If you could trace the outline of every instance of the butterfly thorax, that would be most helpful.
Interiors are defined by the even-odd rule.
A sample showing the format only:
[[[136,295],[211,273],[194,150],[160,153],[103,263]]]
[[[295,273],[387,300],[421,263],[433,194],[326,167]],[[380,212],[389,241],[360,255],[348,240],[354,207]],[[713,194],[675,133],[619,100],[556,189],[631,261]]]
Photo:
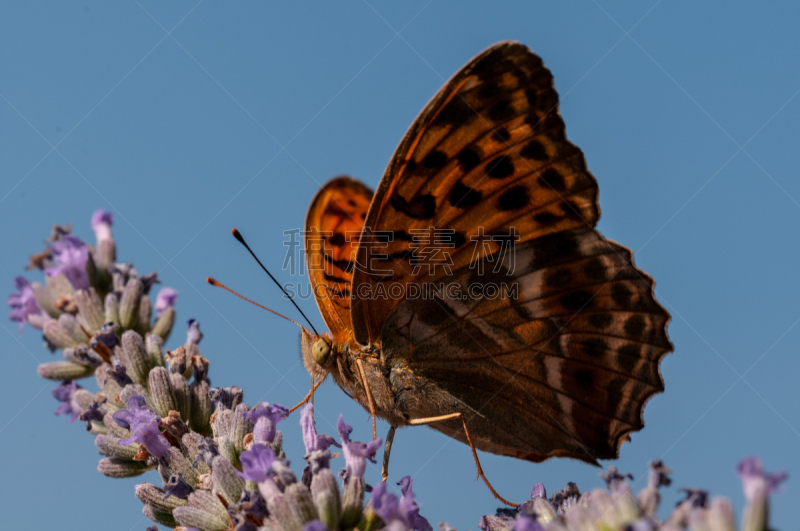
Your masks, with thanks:
[[[300,340],[304,364],[317,382],[330,375],[338,386],[346,393],[358,402],[368,411],[370,410],[367,386],[371,393],[376,414],[395,426],[408,425],[408,419],[419,416],[403,397],[420,392],[416,388],[419,382],[407,367],[399,365],[383,352],[379,343],[363,346],[353,342],[337,342],[326,336],[318,337],[304,329]],[[321,365],[313,358],[312,351],[313,344],[320,339],[330,342],[330,353],[326,363]]]

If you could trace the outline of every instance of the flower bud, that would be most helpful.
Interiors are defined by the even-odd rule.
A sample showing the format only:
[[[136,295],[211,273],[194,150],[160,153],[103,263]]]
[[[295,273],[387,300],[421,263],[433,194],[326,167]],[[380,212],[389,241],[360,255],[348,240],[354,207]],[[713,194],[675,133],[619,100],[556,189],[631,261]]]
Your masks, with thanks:
[[[104,307],[105,313],[104,321],[107,323],[112,322],[116,323],[120,323],[119,306],[119,300],[116,293],[110,293],[106,295]]]
[[[150,333],[145,336],[145,342],[146,350],[151,358],[151,367],[160,366],[164,367],[166,365],[162,348],[163,346],[163,340],[157,335]]]
[[[320,521],[321,521],[330,529],[337,529],[339,516],[338,490],[337,488],[335,497],[330,491],[323,491],[318,493],[315,497],[315,502],[318,512]]]
[[[736,531],[735,516],[730,501],[724,497],[718,496],[712,499],[708,512],[708,523],[711,531]]]
[[[188,505],[188,501],[175,496],[167,496],[164,490],[152,484],[145,482],[135,486],[135,495],[143,502],[152,506],[157,510],[170,513],[175,508]]]
[[[231,520],[225,508],[215,495],[206,490],[197,490],[189,496],[189,505],[185,507],[179,507],[173,510],[173,516],[178,523],[186,527],[194,527],[202,531],[226,531],[231,524]]]
[[[742,519],[742,531],[766,531],[767,527],[769,510],[768,505],[768,489],[766,484],[753,490],[744,509]]]
[[[253,432],[253,422],[245,417],[245,414],[249,411],[249,407],[245,404],[239,404],[235,409],[231,425],[230,438],[238,456],[243,451],[244,447],[244,437],[249,433]]]
[[[149,393],[139,384],[132,384],[125,385],[119,394],[119,401],[126,404],[131,396],[138,395],[144,397],[147,405],[151,410],[155,410],[154,405],[149,398]]]
[[[150,326],[152,314],[152,303],[150,297],[147,295],[143,295],[140,300],[139,304],[137,321],[136,330],[143,336],[150,330]]]
[[[79,342],[75,341],[69,333],[60,325],[59,321],[52,320],[46,323],[43,327],[43,331],[45,338],[59,349],[73,348],[78,346]]]
[[[166,417],[170,410],[178,411],[178,406],[174,391],[171,384],[168,371],[162,367],[155,367],[149,373],[149,386],[155,412],[162,417]]]
[[[210,389],[207,381],[193,383],[190,387],[191,401],[192,401],[191,410],[191,428],[200,433],[205,433],[208,428],[213,410],[213,406],[210,396]]]
[[[165,456],[166,467],[170,473],[168,476],[173,476],[181,474],[186,482],[193,487],[197,486],[198,480],[198,475],[192,464],[183,454],[178,448],[170,447]]]
[[[91,333],[100,329],[105,322],[104,308],[101,301],[94,288],[87,290],[78,290],[75,294],[76,304],[79,310],[79,314],[85,322],[87,330]]]
[[[352,528],[360,521],[363,504],[365,488],[365,481],[363,477],[355,476],[347,478],[344,485],[342,496],[342,511],[340,520],[341,524],[344,528]]]
[[[76,344],[86,343],[89,339],[74,316],[70,314],[64,313],[58,319],[59,324],[69,335]]]
[[[174,307],[169,307],[162,312],[158,317],[151,331],[154,334],[159,336],[166,342],[174,325],[176,317],[176,313]]]
[[[169,512],[159,510],[149,504],[144,504],[142,511],[145,516],[156,523],[169,527],[174,527],[177,523],[173,515]]]
[[[287,531],[302,531],[303,523],[299,518],[284,494],[278,494],[272,496],[266,500],[268,509],[270,516],[278,524],[277,528]]]
[[[302,482],[296,482],[287,486],[284,492],[285,497],[295,514],[295,519],[299,521],[303,524],[318,519],[318,513],[313,501],[311,493],[307,487]]]
[[[95,263],[97,268],[106,272],[107,272],[111,264],[115,262],[116,258],[116,253],[115,244],[113,239],[105,239],[98,242],[95,257]]]
[[[214,415],[212,426],[213,433],[215,438],[222,437],[230,438],[231,425],[235,414],[233,410],[218,410]]]
[[[143,286],[141,280],[137,277],[129,279],[122,294],[119,307],[119,314],[120,318],[119,323],[123,329],[132,329],[137,323],[139,306],[142,296],[142,290]]]
[[[178,374],[169,374],[170,381],[172,385],[173,390],[177,405],[176,411],[180,412],[181,419],[185,419],[188,422],[191,417],[191,397],[187,380],[182,376]]]
[[[133,381],[144,386],[148,386],[148,379],[151,367],[151,359],[145,348],[143,337],[133,330],[127,330],[122,335],[122,347],[125,357],[125,362],[127,373]]]
[[[40,377],[55,381],[74,380],[84,378],[90,376],[94,373],[94,368],[87,366],[74,363],[67,361],[57,361],[55,362],[50,362],[39,365],[37,369],[37,373]]]
[[[200,455],[199,445],[204,442],[204,438],[200,434],[193,431],[190,431],[181,438],[181,448],[183,452],[192,463],[199,475],[208,473],[210,470],[208,465],[203,459],[198,460],[198,456]]]
[[[146,463],[139,461],[133,461],[112,457],[107,457],[100,460],[98,464],[98,471],[103,475],[114,478],[121,478],[136,477],[146,472],[151,469]]]
[[[231,442],[227,436],[221,436],[215,438],[217,442],[220,455],[226,458],[229,462],[235,466],[238,466],[240,463],[239,459]]]
[[[95,444],[102,455],[132,461],[138,452],[140,447],[139,443],[134,443],[127,445],[123,445],[117,444],[121,439],[112,435],[97,435],[95,438]]]
[[[212,466],[212,475],[214,486],[214,491],[220,494],[226,499],[229,504],[235,504],[240,498],[246,482],[236,473],[236,469],[223,456],[218,456],[214,458]]]
[[[55,306],[55,295],[48,289],[37,282],[30,283],[34,293],[34,298],[38,306],[44,310],[49,316],[55,319],[62,313]]]

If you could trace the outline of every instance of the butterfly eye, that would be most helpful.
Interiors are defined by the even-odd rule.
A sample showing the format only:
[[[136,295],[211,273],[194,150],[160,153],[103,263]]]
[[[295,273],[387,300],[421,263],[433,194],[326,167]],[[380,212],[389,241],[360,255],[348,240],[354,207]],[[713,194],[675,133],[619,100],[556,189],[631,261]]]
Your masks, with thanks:
[[[320,365],[324,365],[327,361],[330,355],[331,351],[331,346],[329,342],[323,339],[318,339],[314,344],[312,348],[312,355],[315,361]]]

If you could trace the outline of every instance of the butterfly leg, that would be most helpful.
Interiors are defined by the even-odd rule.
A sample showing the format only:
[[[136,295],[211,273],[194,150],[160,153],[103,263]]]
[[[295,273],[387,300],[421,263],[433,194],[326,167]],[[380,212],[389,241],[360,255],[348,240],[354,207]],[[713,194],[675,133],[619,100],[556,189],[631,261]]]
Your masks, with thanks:
[[[297,404],[289,410],[289,414],[293,412],[307,403],[312,399],[314,391],[324,382],[324,378],[318,382],[313,385],[312,388],[302,401]]]
[[[376,413],[373,396],[366,378],[366,374],[363,365],[362,358],[356,357],[355,360],[358,367],[361,379],[367,396],[370,413],[372,417],[373,433],[373,440],[377,439],[377,434]]]
[[[387,433],[384,451],[384,454],[382,466],[382,482],[386,482],[388,475],[388,468],[390,455],[391,451],[396,428],[394,426],[390,426],[389,432]]]
[[[478,476],[482,479],[494,496],[504,504],[514,507],[518,507],[518,505],[508,501],[498,494],[485,476],[480,463],[475,446],[472,440],[465,418],[461,412],[458,412],[434,417],[415,419],[409,419],[409,425],[423,425],[457,418],[461,420],[469,446],[470,446],[477,469]]]

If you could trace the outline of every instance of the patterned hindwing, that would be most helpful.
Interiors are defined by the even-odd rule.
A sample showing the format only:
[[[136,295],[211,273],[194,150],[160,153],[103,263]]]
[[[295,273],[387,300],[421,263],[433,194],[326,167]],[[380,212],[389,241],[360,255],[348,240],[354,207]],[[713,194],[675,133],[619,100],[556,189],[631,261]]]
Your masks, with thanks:
[[[666,331],[669,315],[653,297],[653,281],[633,265],[630,250],[609,241],[591,229],[577,229],[549,235],[520,244],[495,273],[492,262],[484,264],[491,272],[480,275],[470,266],[455,272],[451,280],[460,290],[449,289],[436,300],[424,297],[403,301],[386,320],[382,336],[382,347],[393,367],[408,367],[426,396],[414,397],[398,389],[397,405],[411,416],[435,416],[461,410],[479,449],[538,462],[551,456],[567,456],[590,462],[617,457],[620,446],[630,432],[643,428],[642,412],[648,398],[664,389],[658,363],[672,349]],[[458,421],[432,426],[460,440],[465,440]]]
[[[382,322],[400,301],[395,297],[364,297],[359,286],[363,283],[378,289],[380,283],[424,283],[497,251],[509,237],[521,242],[560,231],[594,226],[599,216],[596,179],[587,171],[582,151],[567,140],[552,76],[538,57],[520,43],[504,42],[489,48],[466,65],[437,94],[418,117],[398,147],[382,179],[364,225],[374,232],[391,231],[394,240],[377,250],[362,242],[358,252],[358,267],[353,278],[357,296],[353,300],[352,318],[356,340],[362,344],[379,339]],[[446,241],[447,267],[417,266],[421,255],[431,258],[431,248]]]
[[[348,177],[337,177],[325,184],[314,197],[306,218],[305,244],[307,265],[313,293],[323,317],[336,341],[345,341],[351,333],[350,309],[353,269],[359,238],[373,194],[369,188],[359,181]]]

